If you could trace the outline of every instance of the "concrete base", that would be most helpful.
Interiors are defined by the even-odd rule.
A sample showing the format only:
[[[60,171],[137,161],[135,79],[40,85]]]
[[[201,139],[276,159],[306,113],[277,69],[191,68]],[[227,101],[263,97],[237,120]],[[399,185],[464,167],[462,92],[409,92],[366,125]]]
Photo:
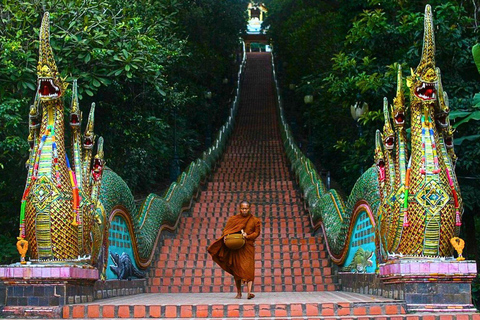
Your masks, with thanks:
[[[343,272],[339,272],[338,277],[344,291],[376,295],[405,301],[409,312],[439,312],[443,311],[454,312],[471,312],[476,310],[472,304],[471,289],[471,281],[476,277],[476,261],[458,261],[454,259],[408,259],[404,258],[390,261],[379,266],[379,274],[359,274]]]
[[[471,289],[471,283],[476,275],[476,263],[473,261],[458,261],[454,259],[404,259],[392,260],[380,265],[379,272],[381,281],[383,285],[383,292],[389,294],[398,292],[401,299],[405,300],[409,311],[420,311],[424,312],[439,311],[472,311],[476,310],[472,304]]]
[[[147,293],[146,292],[147,279],[133,279],[131,280],[111,280],[103,281],[99,280],[95,282],[94,288],[95,294],[94,300],[104,299],[113,297],[122,296],[134,295],[143,293]]]
[[[112,280],[104,281],[98,280],[99,276],[98,270],[88,265],[77,265],[16,264],[5,266],[0,266],[0,304],[1,310],[0,317],[15,318],[57,318],[61,317],[63,305],[85,303],[99,299],[145,293],[146,289],[146,279],[122,280]]]
[[[5,266],[0,267],[0,280],[4,283],[5,296],[5,300],[1,302],[6,306],[30,306],[34,307],[47,306],[62,306],[70,303],[91,302],[94,298],[94,285],[99,276],[98,270],[88,265],[54,265],[28,264],[24,265],[18,264]]]
[[[62,306],[73,303],[90,302],[94,300],[94,285],[99,276],[98,270],[88,265],[73,265],[13,264],[15,265],[0,266],[0,279],[2,283],[0,296],[2,300],[0,304],[4,306],[2,312],[2,317],[57,318],[61,315]]]

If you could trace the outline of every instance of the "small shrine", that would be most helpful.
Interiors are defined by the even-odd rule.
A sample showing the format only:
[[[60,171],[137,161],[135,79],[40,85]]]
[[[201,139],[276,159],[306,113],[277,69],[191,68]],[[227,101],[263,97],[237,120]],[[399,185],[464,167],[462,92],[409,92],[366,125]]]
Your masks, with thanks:
[[[267,14],[268,10],[263,3],[258,3],[251,1],[248,5],[247,11],[248,15],[247,33],[244,37],[244,39],[247,51],[270,51],[268,43],[268,39],[265,34],[265,30],[262,28],[262,24]]]

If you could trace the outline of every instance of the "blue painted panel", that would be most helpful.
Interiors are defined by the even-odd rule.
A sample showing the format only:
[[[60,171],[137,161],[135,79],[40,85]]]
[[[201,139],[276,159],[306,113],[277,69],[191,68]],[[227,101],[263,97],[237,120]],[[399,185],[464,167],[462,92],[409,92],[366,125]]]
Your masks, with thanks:
[[[364,253],[360,261],[365,261],[365,252],[368,257],[368,253],[374,253],[368,260],[373,264],[370,266],[365,263],[361,263],[360,269],[365,268],[359,272],[374,273],[376,269],[376,262],[375,231],[367,212],[364,211],[359,214],[355,223],[347,257],[342,271],[353,271],[358,263],[357,257],[355,262],[353,262],[356,254],[359,255],[363,249]]]
[[[108,262],[106,275],[108,280],[111,279],[117,279],[117,276],[111,271],[110,266],[114,264],[112,259],[110,253],[116,253],[121,256],[123,252],[127,253],[130,257],[135,267],[138,267],[135,262],[133,253],[131,236],[130,236],[126,222],[122,216],[116,215],[112,221],[110,225],[109,234],[109,253]]]

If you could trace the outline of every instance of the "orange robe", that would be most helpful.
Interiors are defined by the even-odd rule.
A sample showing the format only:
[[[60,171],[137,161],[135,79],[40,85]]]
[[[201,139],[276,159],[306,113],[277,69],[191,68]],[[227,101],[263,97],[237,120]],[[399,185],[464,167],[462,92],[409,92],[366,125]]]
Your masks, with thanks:
[[[260,219],[250,214],[249,216],[244,217],[240,214],[238,214],[229,218],[223,231],[222,237],[216,240],[208,249],[208,251],[216,263],[225,271],[233,275],[236,280],[240,279],[246,281],[253,281],[255,274],[255,249],[254,245],[255,239],[260,235]],[[243,229],[247,235],[245,245],[241,248],[237,250],[230,250],[224,243],[224,237],[229,234],[239,232]]]

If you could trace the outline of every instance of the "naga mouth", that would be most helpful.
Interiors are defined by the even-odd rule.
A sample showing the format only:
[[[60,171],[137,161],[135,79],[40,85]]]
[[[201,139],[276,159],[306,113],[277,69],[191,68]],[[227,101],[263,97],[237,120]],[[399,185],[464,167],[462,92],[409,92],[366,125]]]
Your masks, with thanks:
[[[384,168],[385,167],[385,163],[383,159],[379,159],[377,162],[377,166],[380,168]]]
[[[51,78],[40,78],[39,80],[38,91],[40,98],[57,98],[61,95],[61,91],[59,87],[55,85],[53,79]]]
[[[99,181],[101,179],[103,170],[103,161],[99,159],[95,158],[94,161],[93,166],[92,175],[95,181]]]
[[[442,114],[438,114],[436,118],[437,123],[443,128],[446,128],[448,126],[447,115],[449,114],[445,113],[440,113]]]
[[[405,116],[403,112],[399,112],[394,116],[394,120],[397,125],[403,125],[405,122]]]
[[[80,124],[79,116],[76,114],[71,114],[70,119],[70,125],[73,126],[79,126]]]
[[[35,128],[35,129],[40,127],[40,122],[39,122],[37,117],[35,116],[31,117],[30,118],[30,128]]]
[[[93,136],[85,136],[83,144],[84,144],[84,148],[89,149],[93,148]]]
[[[449,148],[449,149],[454,147],[453,137],[449,136],[450,137],[447,137],[444,139],[446,147]]]
[[[435,84],[433,83],[428,83],[422,82],[422,86],[416,88],[415,91],[415,95],[419,98],[426,101],[436,99],[436,93]]]
[[[394,137],[390,136],[388,137],[384,140],[385,147],[390,150],[393,149],[395,140]]]

